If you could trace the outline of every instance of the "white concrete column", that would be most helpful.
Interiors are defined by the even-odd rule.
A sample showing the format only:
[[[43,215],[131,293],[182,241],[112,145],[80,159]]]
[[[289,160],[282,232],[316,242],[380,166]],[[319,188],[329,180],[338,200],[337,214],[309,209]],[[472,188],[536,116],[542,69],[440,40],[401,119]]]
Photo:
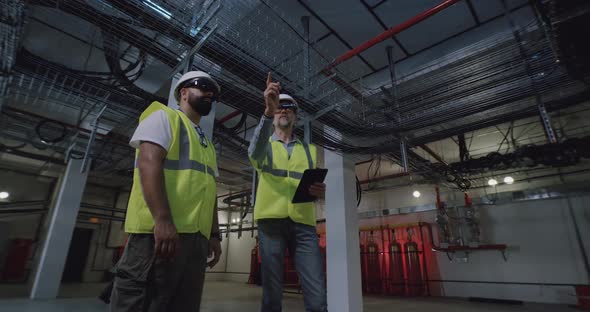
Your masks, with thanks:
[[[326,220],[327,274],[328,309],[332,311],[347,312],[363,312],[360,263],[359,232],[356,202],[356,183],[354,162],[348,156],[325,150],[325,165],[329,170],[326,180],[327,187],[325,216]]]
[[[43,244],[39,262],[35,274],[30,299],[52,299],[57,297],[61,283],[62,276],[73,233],[77,220],[78,213],[83,194],[86,184],[88,170],[81,174],[83,160],[70,158],[63,178],[60,187],[56,202],[50,217],[50,221],[47,234]]]

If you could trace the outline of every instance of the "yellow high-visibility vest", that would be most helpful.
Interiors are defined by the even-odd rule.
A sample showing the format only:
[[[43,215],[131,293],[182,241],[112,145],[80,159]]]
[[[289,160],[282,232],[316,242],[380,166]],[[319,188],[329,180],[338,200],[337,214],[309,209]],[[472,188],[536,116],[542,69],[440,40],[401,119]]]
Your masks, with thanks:
[[[302,144],[295,144],[290,157],[282,142],[269,140],[266,155],[263,162],[259,163],[252,159],[251,162],[256,169],[259,176],[259,183],[257,189],[254,213],[254,220],[265,219],[290,218],[294,221],[300,223],[315,226],[316,220],[315,203],[301,203],[295,204],[291,203],[293,197],[305,169],[312,169],[316,167],[316,148],[314,145]]]
[[[170,108],[158,102],[154,102],[140,115],[140,122],[156,111],[163,110],[166,114],[170,123],[172,139],[164,164],[164,170],[165,188],[172,217],[178,233],[200,233],[209,239],[213,220],[213,213],[216,200],[216,184],[215,180],[216,156],[213,144],[207,139],[207,147],[203,146],[196,131],[188,118],[184,113]],[[140,180],[140,175],[137,163],[139,148],[136,152],[136,165],[134,171],[133,183],[126,215],[125,230],[129,233],[153,233],[154,219],[145,201]]]

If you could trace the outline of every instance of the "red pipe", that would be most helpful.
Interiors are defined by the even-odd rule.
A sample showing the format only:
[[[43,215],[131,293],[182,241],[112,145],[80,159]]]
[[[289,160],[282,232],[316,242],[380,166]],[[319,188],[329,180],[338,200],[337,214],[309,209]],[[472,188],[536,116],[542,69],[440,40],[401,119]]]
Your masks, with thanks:
[[[333,68],[343,62],[355,56],[373,46],[387,39],[432,16],[460,1],[461,0],[446,0],[438,5],[409,19],[401,24],[393,27],[342,55],[324,69],[323,72],[328,72]]]
[[[442,248],[438,247],[438,248],[434,250],[444,252],[461,251],[482,250],[503,250],[507,249],[507,245],[501,244],[487,244],[485,245],[479,245],[475,247],[465,246],[450,246],[446,248]]]
[[[229,120],[237,116],[242,113],[241,111],[237,110],[227,115],[216,121],[216,123],[221,124],[223,124]]]
[[[466,191],[464,194],[464,196],[465,206],[469,208],[472,206],[472,201],[470,197]]]

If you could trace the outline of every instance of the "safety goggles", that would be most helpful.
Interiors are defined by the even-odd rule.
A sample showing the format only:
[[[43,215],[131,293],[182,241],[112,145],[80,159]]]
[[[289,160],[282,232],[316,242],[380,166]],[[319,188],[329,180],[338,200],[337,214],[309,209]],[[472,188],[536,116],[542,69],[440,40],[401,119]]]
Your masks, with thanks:
[[[297,111],[297,104],[289,100],[283,100],[279,102],[278,110],[279,109],[289,109],[293,111],[295,114]]]
[[[219,92],[219,85],[212,79],[205,77],[198,77],[193,79],[188,80],[182,84],[182,88],[196,88],[205,93],[210,92],[214,94],[211,99],[214,103],[218,100]]]

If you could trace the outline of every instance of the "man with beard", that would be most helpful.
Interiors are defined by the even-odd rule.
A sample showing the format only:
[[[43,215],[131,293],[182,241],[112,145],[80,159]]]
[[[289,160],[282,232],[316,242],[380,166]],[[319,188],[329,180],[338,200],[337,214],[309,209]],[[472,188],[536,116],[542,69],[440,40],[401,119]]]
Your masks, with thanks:
[[[263,291],[261,312],[278,312],[282,310],[283,276],[283,257],[286,248],[293,257],[303,291],[305,308],[309,312],[327,312],[326,290],[324,283],[323,260],[321,256],[316,228],[316,215],[314,202],[293,204],[292,200],[304,171],[316,167],[316,147],[301,141],[293,135],[293,128],[296,122],[298,105],[294,98],[289,95],[280,93],[280,83],[273,82],[269,72],[264,95],[266,108],[261,120],[255,131],[249,147],[249,157],[260,178],[258,184],[254,212],[254,217],[258,225]],[[325,184],[317,183],[310,187],[309,193],[318,198],[325,198]]]
[[[183,75],[176,85],[174,94],[179,104],[179,110],[172,109],[159,102],[153,102],[139,117],[140,122],[129,144],[136,149],[134,178],[126,215],[125,230],[130,233],[125,251],[117,266],[110,311],[199,311],[206,266],[212,267],[218,262],[221,252],[216,203],[216,187],[215,178],[217,174],[216,154],[212,143],[205,136],[199,125],[201,117],[208,115],[219,94],[220,87],[206,72],[192,71]],[[207,264],[207,255],[214,258]]]

